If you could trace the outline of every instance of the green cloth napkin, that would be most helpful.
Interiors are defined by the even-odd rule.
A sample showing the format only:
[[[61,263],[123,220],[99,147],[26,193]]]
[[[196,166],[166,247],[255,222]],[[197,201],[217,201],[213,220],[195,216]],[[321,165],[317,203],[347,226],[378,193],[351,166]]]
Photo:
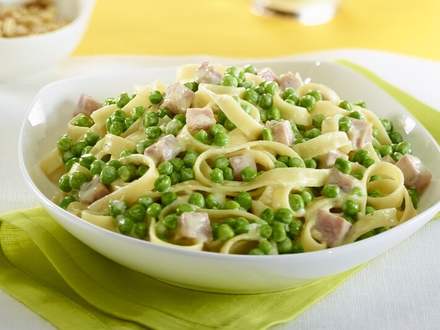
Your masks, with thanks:
[[[320,280],[302,287],[275,293],[250,295],[235,295],[206,293],[175,287],[130,270],[105,258],[83,244],[63,229],[41,207],[0,215],[0,288],[60,329],[141,329],[145,328],[166,329],[260,329],[295,318],[303,311],[336,288],[357,270],[352,270],[336,276]],[[363,68],[345,61],[340,62],[365,75],[399,101],[423,123],[439,141],[440,133],[440,114],[434,110],[387,83]]]

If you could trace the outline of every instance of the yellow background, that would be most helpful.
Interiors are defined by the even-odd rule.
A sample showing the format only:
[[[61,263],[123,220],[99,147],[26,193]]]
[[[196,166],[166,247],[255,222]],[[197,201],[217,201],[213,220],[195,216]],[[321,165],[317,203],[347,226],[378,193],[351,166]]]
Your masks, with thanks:
[[[318,26],[303,26],[292,19],[254,16],[250,10],[253,2],[249,0],[98,0],[89,29],[74,55],[115,54],[143,54],[162,55],[207,54],[237,57],[262,57],[291,54],[325,49],[357,47],[387,50],[437,59],[440,59],[440,0],[344,0],[335,19],[329,23]]]

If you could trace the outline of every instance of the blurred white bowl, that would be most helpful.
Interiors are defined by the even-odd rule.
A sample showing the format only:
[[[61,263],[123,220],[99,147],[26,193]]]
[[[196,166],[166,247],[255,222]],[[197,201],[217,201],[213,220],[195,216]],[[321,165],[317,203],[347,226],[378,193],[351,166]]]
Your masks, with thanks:
[[[436,215],[440,210],[440,151],[438,145],[426,130],[395,100],[364,77],[340,65],[333,63],[295,62],[265,62],[258,66],[271,66],[277,72],[298,71],[305,77],[331,86],[344,98],[350,100],[365,100],[370,108],[382,116],[390,118],[396,123],[396,127],[407,134],[406,138],[412,143],[414,153],[421,158],[433,174],[433,181],[421,199],[418,216],[379,235],[347,245],[320,251],[287,255],[265,256],[227,255],[215,253],[191,251],[154,244],[115,233],[94,225],[69,213],[52,202],[50,198],[58,188],[44,176],[38,165],[43,155],[54,147],[59,136],[65,133],[67,123],[72,116],[79,94],[86,93],[98,99],[116,95],[123,91],[131,91],[135,85],[143,85],[157,79],[167,83],[173,82],[175,75],[175,68],[138,70],[134,72],[113,72],[109,74],[74,78],[53,83],[43,88],[36,97],[27,115],[21,131],[19,146],[20,165],[23,176],[44,207],[67,230],[87,245],[109,258],[130,268],[171,283],[202,290],[247,293],[274,291],[296,286],[327,276],[345,271],[373,259],[406,239]]]
[[[40,34],[20,37],[6,38],[0,38],[0,81],[16,80],[28,75],[49,69],[68,56],[75,48],[78,44],[87,26],[88,21],[94,6],[95,0],[55,0],[60,17],[71,21],[66,26],[51,32]]]

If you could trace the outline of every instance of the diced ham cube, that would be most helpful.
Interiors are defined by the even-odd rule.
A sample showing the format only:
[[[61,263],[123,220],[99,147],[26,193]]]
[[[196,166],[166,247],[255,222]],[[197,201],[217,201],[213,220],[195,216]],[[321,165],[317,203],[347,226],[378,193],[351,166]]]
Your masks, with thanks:
[[[342,158],[346,160],[348,160],[348,156],[345,154],[336,150],[332,150],[325,154],[320,157],[320,166],[323,168],[329,168],[333,167],[337,158]]]
[[[183,212],[178,221],[176,234],[176,238],[181,238],[193,240],[197,242],[204,242],[212,240],[212,229],[210,223],[208,214],[204,212]]]
[[[328,247],[334,247],[340,245],[343,241],[347,233],[353,225],[342,217],[336,214],[333,214],[325,210],[320,209],[317,213],[316,224],[315,222],[314,230],[318,237],[317,237],[322,243],[326,243]]]
[[[157,142],[145,149],[144,155],[151,157],[157,164],[164,161],[170,160],[174,158],[181,152],[184,150],[175,136],[170,134],[165,136],[161,137]]]
[[[80,97],[78,102],[76,111],[74,112],[74,116],[75,116],[80,113],[84,114],[89,115],[102,107],[102,104],[97,101],[88,95],[82,94]]]
[[[231,165],[235,179],[240,181],[241,177],[241,172],[244,168],[249,167],[253,168],[253,169],[257,170],[256,164],[254,159],[251,155],[247,154],[241,154],[243,155],[236,156],[229,158],[229,161]]]
[[[215,71],[213,66],[209,65],[209,62],[205,61],[200,66],[197,71],[198,79],[199,83],[216,84],[220,84],[221,80],[222,80],[222,76],[219,72]]]
[[[280,75],[278,79],[278,83],[280,87],[280,88],[283,92],[286,88],[292,88],[296,90],[304,84],[302,79],[299,73],[297,71],[296,73],[288,72],[288,73]]]
[[[345,192],[349,192],[355,187],[359,185],[357,179],[356,179],[352,176],[341,172],[335,168],[332,168],[329,175],[327,183],[332,184],[334,184],[338,186]]]
[[[419,192],[421,192],[430,184],[432,177],[431,173],[422,163],[420,159],[414,156],[410,155],[403,155],[395,165],[400,168],[404,176],[405,184],[407,187],[414,188]]]
[[[195,132],[201,129],[205,129],[206,130],[213,126],[216,122],[212,109],[208,106],[203,108],[189,108],[186,113],[186,122],[189,132]]]
[[[355,149],[359,149],[372,142],[372,138],[373,128],[371,124],[364,120],[355,119],[351,119],[352,124],[350,129],[348,133],[350,139]]]
[[[276,81],[277,79],[277,75],[271,70],[273,69],[267,68],[263,68],[258,72],[258,76],[262,78],[263,80],[268,81]]]
[[[83,203],[90,204],[99,199],[109,194],[110,192],[108,188],[103,184],[100,181],[100,180],[99,176],[94,176],[94,178],[89,182],[84,183],[81,187],[79,191],[79,200]]]
[[[194,93],[184,85],[179,83],[175,83],[168,86],[166,90],[166,94],[162,106],[165,107],[174,113],[183,113],[189,108],[194,97]]]
[[[294,141],[294,135],[289,121],[287,120],[284,120],[280,121],[270,121],[266,123],[269,128],[271,128],[273,139],[277,142],[282,143],[287,145],[291,145]]]

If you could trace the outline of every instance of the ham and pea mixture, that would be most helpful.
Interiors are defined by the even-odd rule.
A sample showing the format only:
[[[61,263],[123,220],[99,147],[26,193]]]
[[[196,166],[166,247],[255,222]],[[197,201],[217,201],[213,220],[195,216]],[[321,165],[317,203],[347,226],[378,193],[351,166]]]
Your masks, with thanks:
[[[269,68],[213,66],[206,62],[199,65],[188,65],[179,69],[176,82],[167,85],[157,82],[131,94],[127,93],[101,101],[82,94],[66,134],[59,138],[56,148],[42,161],[41,167],[50,179],[57,183],[60,191],[54,199],[61,207],[92,223],[128,236],[158,244],[188,249],[234,254],[267,255],[297,253],[334,247],[370,237],[406,221],[415,215],[419,197],[430,183],[431,175],[390,120],[380,119],[361,101],[342,100],[331,88],[315,82],[305,83],[298,72],[276,74]]]

